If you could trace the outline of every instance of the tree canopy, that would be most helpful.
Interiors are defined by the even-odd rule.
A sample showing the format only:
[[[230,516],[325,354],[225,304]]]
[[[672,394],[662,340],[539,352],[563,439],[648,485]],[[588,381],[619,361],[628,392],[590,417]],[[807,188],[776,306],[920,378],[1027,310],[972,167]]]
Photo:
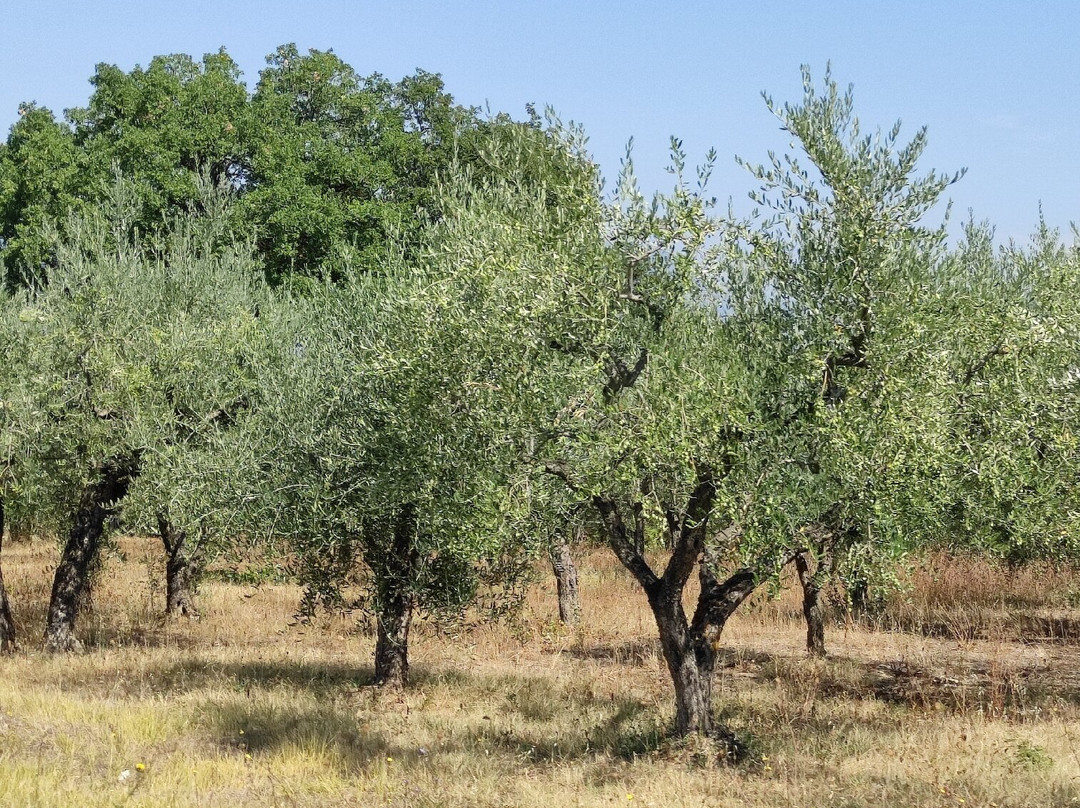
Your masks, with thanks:
[[[0,151],[0,253],[5,263],[9,289],[31,283],[43,275],[54,258],[41,234],[48,221],[62,226],[70,209],[105,198],[115,169],[133,182],[139,201],[138,222],[145,235],[166,232],[169,218],[198,203],[200,176],[229,187],[238,199],[230,214],[233,232],[239,239],[251,239],[271,281],[343,271],[344,266],[375,268],[387,239],[415,235],[419,212],[433,212],[435,176],[475,143],[475,131],[491,125],[474,110],[456,105],[438,75],[421,71],[395,82],[378,74],[362,77],[331,51],[300,53],[294,45],[283,45],[270,55],[255,87],[249,92],[233,59],[223,50],[196,60],[185,54],[154,57],[147,66],[125,71],[114,65],[99,64],[91,81],[93,92],[86,107],[67,110],[62,121],[45,108],[27,104]]]
[[[89,105],[60,122],[47,110],[28,105],[0,152],[0,243],[8,275],[0,310],[0,507],[48,514],[66,537],[50,610],[48,644],[74,647],[74,618],[110,518],[161,536],[173,567],[195,576],[201,547],[264,535],[285,550],[307,588],[307,605],[364,606],[376,615],[376,681],[405,683],[413,614],[459,614],[481,593],[509,602],[543,543],[586,512],[649,602],[675,692],[675,731],[717,735],[737,750],[741,744],[714,715],[711,683],[725,623],[742,602],[794,562],[803,588],[810,651],[824,653],[817,597],[829,577],[844,578],[850,592],[895,578],[898,557],[930,546],[960,547],[1009,559],[1077,559],[1076,496],[1080,253],[1043,227],[1029,246],[995,250],[989,228],[972,224],[957,247],[923,219],[961,174],[920,173],[927,132],[902,140],[900,125],[867,134],[855,116],[853,93],[805,71],[801,101],[766,104],[792,138],[792,153],[749,165],[759,209],[745,220],[718,214],[707,189],[715,154],[694,172],[676,139],[672,141],[672,191],[646,199],[628,160],[610,196],[580,130],[549,119],[488,119],[456,106],[437,75],[421,72],[395,83],[377,75],[361,77],[332,52],[276,50],[250,94],[228,54],[160,57],[130,72],[99,65]],[[699,594],[688,614],[684,595],[696,574]],[[10,640],[0,607],[0,642]]]

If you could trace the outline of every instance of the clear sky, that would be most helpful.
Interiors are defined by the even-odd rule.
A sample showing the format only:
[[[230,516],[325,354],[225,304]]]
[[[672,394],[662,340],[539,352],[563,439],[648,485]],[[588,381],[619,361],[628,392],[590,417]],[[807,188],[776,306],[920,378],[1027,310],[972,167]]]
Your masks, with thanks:
[[[996,224],[999,240],[1026,239],[1037,223],[1040,202],[1047,222],[1065,231],[1080,218],[1080,10],[1077,0],[1025,2],[950,0],[759,0],[755,2],[635,2],[604,0],[422,0],[368,1],[114,0],[2,0],[3,45],[0,49],[0,128],[13,124],[20,101],[35,101],[56,111],[86,103],[95,64],[108,61],[128,70],[158,54],[184,52],[197,57],[225,46],[253,86],[266,56],[282,43],[334,51],[363,75],[376,71],[395,79],[420,68],[440,73],[458,102],[523,115],[526,102],[554,106],[564,118],[585,124],[595,156],[613,181],[628,138],[634,136],[637,172],[647,190],[664,186],[669,136],[681,136],[692,162],[714,145],[721,159],[711,191],[742,209],[753,180],[733,163],[736,154],[758,163],[769,150],[785,151],[789,144],[760,99],[764,89],[780,101],[801,97],[799,66],[808,63],[819,76],[830,59],[837,80],[855,85],[856,109],[864,126],[887,127],[900,117],[908,134],[925,123],[931,136],[923,168],[968,169],[967,177],[949,190],[959,220],[969,211]]]

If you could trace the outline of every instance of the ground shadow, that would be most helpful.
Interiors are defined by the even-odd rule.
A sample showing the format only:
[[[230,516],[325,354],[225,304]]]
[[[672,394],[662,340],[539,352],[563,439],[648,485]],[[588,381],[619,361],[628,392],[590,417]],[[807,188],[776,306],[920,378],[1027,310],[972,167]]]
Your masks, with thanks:
[[[161,674],[162,683],[174,691],[227,680],[252,697],[241,699],[206,699],[194,713],[226,751],[254,755],[287,748],[316,749],[331,755],[342,770],[351,773],[391,758],[396,766],[426,766],[442,755],[462,753],[548,766],[599,754],[628,759],[657,750],[667,736],[664,724],[647,703],[631,698],[613,698],[586,690],[566,689],[542,677],[503,675],[494,677],[455,672],[417,670],[413,685],[403,693],[370,686],[371,672],[330,665],[247,664],[202,666],[183,663]],[[406,745],[382,728],[372,728],[370,717],[396,712],[408,716],[407,701],[412,697],[445,686],[461,691],[461,704],[493,703],[491,709],[468,712],[451,736],[428,748]],[[275,687],[294,688],[318,696],[314,707],[309,698],[270,704],[258,698],[258,690]],[[428,731],[421,722],[416,731],[421,737]]]
[[[856,621],[871,631],[959,641],[1003,641],[1030,644],[1080,645],[1080,617],[1060,615],[1049,616],[1022,611],[1008,612],[991,612],[984,615],[964,613],[956,615],[943,615],[911,617],[898,621],[887,616],[862,619]]]
[[[922,711],[962,713],[977,712],[991,717],[1009,715],[1015,718],[1039,714],[1042,709],[1057,702],[1080,704],[1080,674],[1073,670],[1051,669],[1040,663],[1007,666],[988,661],[934,665],[914,663],[905,659],[865,660],[834,654],[823,660],[813,660],[801,655],[782,655],[765,652],[724,649],[719,653],[718,666],[721,672],[738,669],[738,675],[761,684],[772,684],[810,704],[814,699],[835,700],[874,700]]]
[[[314,707],[288,706],[269,706],[255,701],[205,703],[199,708],[200,721],[217,739],[224,752],[255,756],[288,748],[331,756],[342,773],[353,774],[364,769],[374,761],[392,757],[400,761],[407,760],[406,750],[395,745],[383,734],[364,725],[355,716],[329,703]]]
[[[250,695],[253,691],[283,688],[306,692],[317,697],[329,696],[372,685],[375,673],[371,666],[343,663],[277,662],[249,661],[230,663],[196,659],[185,659],[164,668],[154,675],[163,690],[171,692],[193,691],[217,684],[225,684],[231,689]]]

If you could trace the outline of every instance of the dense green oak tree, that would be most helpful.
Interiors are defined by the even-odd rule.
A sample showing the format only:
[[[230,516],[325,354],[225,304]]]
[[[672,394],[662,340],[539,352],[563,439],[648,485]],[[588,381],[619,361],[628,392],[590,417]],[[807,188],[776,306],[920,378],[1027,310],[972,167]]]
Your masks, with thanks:
[[[391,232],[400,238],[416,231],[419,210],[432,212],[434,180],[460,154],[474,150],[478,132],[506,121],[483,121],[475,110],[456,105],[438,75],[420,71],[395,83],[378,74],[362,77],[331,51],[300,53],[294,45],[281,46],[272,55],[250,94],[233,59],[223,50],[196,60],[183,54],[154,57],[147,66],[125,71],[114,65],[99,64],[91,81],[94,89],[86,107],[67,110],[61,122],[48,110],[29,103],[0,149],[0,253],[4,258],[9,289],[43,279],[53,258],[42,226],[49,221],[62,227],[70,210],[106,197],[116,168],[134,184],[138,198],[137,223],[145,237],[167,232],[169,219],[199,201],[200,176],[229,187],[238,200],[229,217],[234,236],[253,239],[268,276],[277,283],[292,275],[313,276],[341,271],[346,265],[372,267]]]

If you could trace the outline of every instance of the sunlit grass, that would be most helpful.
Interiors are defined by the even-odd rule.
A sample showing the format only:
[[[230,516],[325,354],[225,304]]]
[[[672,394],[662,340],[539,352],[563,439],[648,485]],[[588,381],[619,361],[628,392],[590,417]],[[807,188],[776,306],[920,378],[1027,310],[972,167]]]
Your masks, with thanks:
[[[153,541],[124,541],[125,561],[109,558],[94,598],[97,613],[83,622],[89,650],[74,656],[48,656],[37,645],[55,550],[47,542],[6,546],[3,562],[21,632],[21,652],[0,660],[0,806],[311,806],[321,805],[424,806],[825,806],[1049,806],[1080,803],[1080,648],[1069,640],[1022,643],[1008,629],[992,637],[961,631],[950,637],[877,630],[850,621],[829,630],[830,659],[812,662],[802,655],[803,630],[794,594],[753,604],[731,622],[716,692],[721,716],[752,745],[752,760],[736,767],[716,763],[716,750],[700,742],[676,743],[666,736],[672,696],[651,617],[627,576],[599,552],[582,561],[585,625],[573,632],[557,625],[552,587],[543,581],[533,589],[521,619],[509,626],[470,625],[447,634],[421,624],[413,648],[415,684],[403,693],[383,693],[370,686],[372,639],[349,618],[324,616],[307,626],[292,619],[299,592],[289,586],[209,584],[202,593],[203,620],[168,623],[161,619],[163,576]],[[1021,580],[1006,610],[1012,616],[1051,608],[1076,618],[1054,593],[1075,584],[1058,571],[1040,602],[1038,581]],[[927,594],[932,584],[918,581],[904,608],[962,608],[962,592],[953,585],[951,599]]]

